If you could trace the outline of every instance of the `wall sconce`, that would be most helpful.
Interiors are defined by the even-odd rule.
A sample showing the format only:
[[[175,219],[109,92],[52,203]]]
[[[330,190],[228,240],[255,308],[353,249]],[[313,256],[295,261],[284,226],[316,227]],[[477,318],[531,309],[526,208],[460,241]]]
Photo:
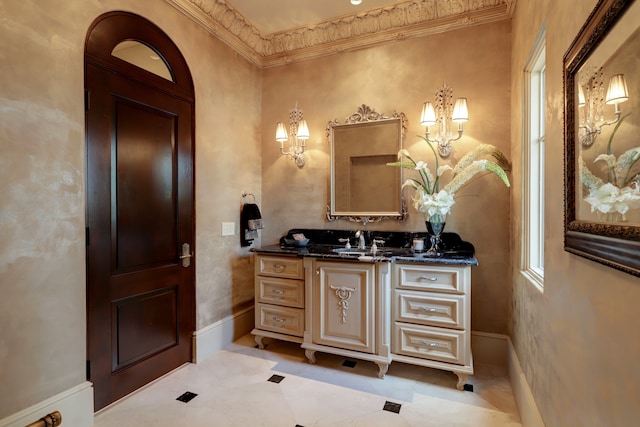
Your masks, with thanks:
[[[297,108],[297,102],[295,108],[290,111],[289,120],[289,136],[282,121],[277,123],[276,134],[276,141],[280,142],[280,148],[281,154],[289,156],[293,159],[298,167],[301,168],[305,165],[305,158],[304,154],[306,140],[310,137],[307,123],[303,116],[303,111]],[[285,141],[289,141],[289,146],[286,152],[284,146]]]
[[[621,113],[619,104],[628,100],[629,98],[626,82],[623,74],[616,74],[610,78],[606,96],[604,96],[603,83],[603,71],[601,67],[592,73],[588,73],[584,80],[580,82],[578,90],[580,123],[579,124],[579,136],[583,146],[588,147],[593,144],[604,126],[615,124],[621,119]],[[604,105],[613,105],[615,109],[613,119],[609,121],[605,121],[604,112]]]
[[[460,139],[463,133],[463,125],[469,118],[466,98],[458,98],[454,106],[453,101],[453,89],[445,84],[436,91],[434,104],[428,101],[424,102],[420,121],[423,126],[426,126],[426,139],[432,143],[437,143],[438,152],[442,158],[448,157],[451,153],[452,147],[451,143]],[[430,137],[430,127],[438,123],[438,133],[432,140]],[[453,123],[458,123],[457,137],[454,137],[452,131]]]

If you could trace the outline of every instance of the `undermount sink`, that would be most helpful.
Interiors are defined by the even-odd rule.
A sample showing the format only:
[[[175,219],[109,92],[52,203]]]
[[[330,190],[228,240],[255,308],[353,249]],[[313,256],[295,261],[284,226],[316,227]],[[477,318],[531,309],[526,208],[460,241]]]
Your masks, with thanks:
[[[356,255],[361,256],[366,255],[369,253],[368,252],[364,250],[360,250],[349,248],[336,248],[332,251],[343,255]]]
[[[391,252],[382,250],[377,250],[376,252],[372,252],[369,248],[369,250],[350,248],[336,248],[332,250],[332,251],[341,255],[352,256],[375,256],[379,257],[391,255]]]

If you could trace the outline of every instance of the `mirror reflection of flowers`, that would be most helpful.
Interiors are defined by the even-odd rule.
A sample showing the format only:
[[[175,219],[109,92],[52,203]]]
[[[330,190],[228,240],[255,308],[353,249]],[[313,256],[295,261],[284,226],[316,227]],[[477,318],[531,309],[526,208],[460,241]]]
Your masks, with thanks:
[[[421,161],[415,161],[406,149],[400,150],[398,154],[399,162],[387,163],[387,165],[400,167],[417,171],[420,179],[408,178],[401,187],[411,186],[415,191],[412,198],[415,209],[424,213],[426,221],[434,223],[444,223],[446,215],[450,213],[456,193],[476,175],[481,172],[491,172],[499,177],[508,188],[510,184],[504,168],[509,168],[509,163],[505,156],[495,146],[488,144],[481,144],[461,158],[459,162],[453,167],[449,165],[439,165],[437,152],[430,142],[420,135],[420,137],[427,142],[434,154],[434,175],[427,162]],[[441,188],[441,179],[447,171],[451,172],[452,176],[448,183]],[[496,161],[488,160],[481,157],[492,156]]]
[[[605,213],[607,221],[612,221],[617,219],[626,220],[626,214],[629,210],[640,208],[640,162],[640,147],[631,148],[617,158],[612,152],[612,142],[617,131],[624,120],[630,114],[627,114],[617,123],[609,139],[606,153],[599,155],[595,158],[594,163],[601,161],[605,162],[607,166],[607,176],[606,181],[591,172],[581,157],[579,159],[579,170],[582,183],[587,189],[589,193],[584,199],[591,207],[591,212]]]

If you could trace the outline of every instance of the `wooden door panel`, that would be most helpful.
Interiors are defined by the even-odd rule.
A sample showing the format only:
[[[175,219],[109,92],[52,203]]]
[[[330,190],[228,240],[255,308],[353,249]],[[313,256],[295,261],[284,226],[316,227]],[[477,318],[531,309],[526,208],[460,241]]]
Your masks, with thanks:
[[[143,265],[150,266],[177,260],[178,237],[176,217],[176,175],[177,165],[174,146],[177,130],[177,125],[175,115],[151,106],[113,95],[115,135],[112,150],[112,161],[115,166],[115,172],[112,178],[112,210],[116,211],[112,218],[112,229],[115,254],[112,259],[116,261],[115,271]]]
[[[112,353],[112,369],[115,373],[118,369],[124,369],[141,360],[178,344],[178,326],[179,322],[177,316],[179,309],[177,305],[178,299],[178,285],[171,287],[114,301],[112,305]]]

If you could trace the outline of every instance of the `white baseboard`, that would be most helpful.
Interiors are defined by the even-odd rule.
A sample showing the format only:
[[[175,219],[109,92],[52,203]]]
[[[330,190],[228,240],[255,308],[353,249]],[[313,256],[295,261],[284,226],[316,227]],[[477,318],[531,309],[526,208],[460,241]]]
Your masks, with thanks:
[[[510,337],[506,335],[472,331],[472,345],[474,361],[476,363],[486,364],[503,367],[507,370],[515,400],[520,416],[523,427],[544,427],[544,423],[540,414],[512,343]]]
[[[520,414],[521,422],[524,427],[545,427],[544,423],[530,388],[520,364],[519,360],[510,338],[507,339],[508,347],[509,375],[514,396]]]
[[[79,385],[67,390],[19,412],[0,420],[0,427],[23,427],[30,424],[51,413],[56,411],[60,412],[62,419],[62,425],[66,426],[81,427],[89,427],[93,425],[94,421],[93,392],[92,383],[87,381]]]
[[[218,351],[219,351],[239,338],[249,333],[254,327],[254,306],[248,308],[225,318],[213,324],[194,332],[193,337],[193,362],[197,363],[201,362]]]
[[[478,364],[484,364],[502,367],[506,372],[507,364],[507,357],[508,353],[507,348],[507,341],[509,337],[505,335],[499,334],[476,331],[472,331],[471,340],[474,362]]]

